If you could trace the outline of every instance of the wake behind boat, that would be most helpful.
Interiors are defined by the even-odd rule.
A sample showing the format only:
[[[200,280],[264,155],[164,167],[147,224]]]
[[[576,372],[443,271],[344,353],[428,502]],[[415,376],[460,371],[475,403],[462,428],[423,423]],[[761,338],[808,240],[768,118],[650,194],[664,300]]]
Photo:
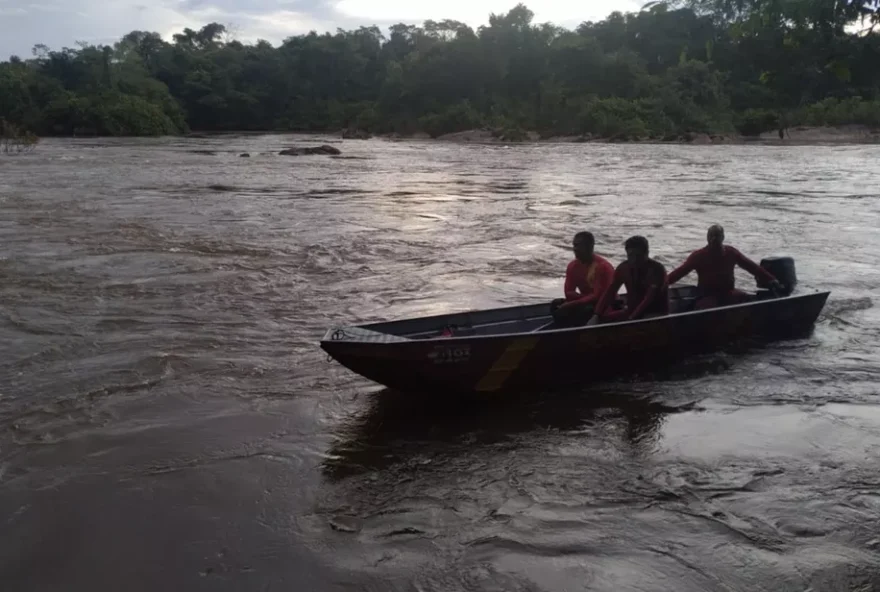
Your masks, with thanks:
[[[749,302],[704,310],[692,310],[697,293],[693,286],[670,288],[670,314],[641,320],[568,328],[554,328],[550,303],[544,303],[329,329],[320,346],[338,362],[362,376],[391,388],[407,391],[467,391],[488,392],[543,389],[570,384],[587,384],[680,358],[690,353],[711,351],[735,341],[749,337],[780,338],[809,334],[831,293],[826,291],[779,296],[768,290],[757,290],[749,295]]]

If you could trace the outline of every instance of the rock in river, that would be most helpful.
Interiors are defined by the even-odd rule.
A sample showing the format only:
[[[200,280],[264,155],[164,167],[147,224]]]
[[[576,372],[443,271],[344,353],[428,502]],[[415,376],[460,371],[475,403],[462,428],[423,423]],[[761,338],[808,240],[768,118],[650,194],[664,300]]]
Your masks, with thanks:
[[[283,150],[278,154],[283,155],[292,156],[307,155],[338,155],[342,153],[339,149],[329,145],[323,145],[318,147],[296,147]]]

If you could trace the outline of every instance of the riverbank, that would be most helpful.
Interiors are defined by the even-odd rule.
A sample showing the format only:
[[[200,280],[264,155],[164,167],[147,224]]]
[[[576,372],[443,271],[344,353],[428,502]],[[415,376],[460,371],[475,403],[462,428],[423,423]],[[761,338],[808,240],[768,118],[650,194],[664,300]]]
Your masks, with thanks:
[[[448,134],[433,138],[425,134],[402,135],[398,134],[381,135],[380,137],[392,140],[433,140],[443,142],[489,144],[532,143],[605,143],[684,144],[706,145],[723,144],[801,145],[820,144],[873,144],[880,143],[880,128],[873,128],[862,125],[847,125],[843,126],[814,127],[802,126],[785,129],[782,135],[777,131],[763,133],[758,136],[748,136],[737,134],[711,135],[698,133],[678,135],[660,139],[637,139],[605,138],[588,135],[543,137],[536,131],[523,132],[521,140],[515,141],[488,129],[477,129]]]
[[[405,134],[396,133],[371,135],[363,133],[354,138],[340,131],[294,131],[282,132],[270,130],[258,131],[195,131],[182,136],[188,138],[213,138],[230,135],[241,136],[258,136],[282,133],[307,137],[321,138],[323,142],[333,137],[354,142],[376,138],[391,141],[424,141],[471,144],[561,144],[580,143],[619,144],[682,144],[705,145],[795,145],[854,144],[880,144],[880,129],[862,125],[843,125],[818,127],[800,126],[786,129],[781,139],[778,131],[765,132],[757,136],[747,136],[739,134],[712,135],[700,133],[685,134],[661,138],[606,138],[588,135],[544,136],[535,131],[518,132],[514,138],[488,129],[476,129],[442,135],[435,138],[424,132]]]

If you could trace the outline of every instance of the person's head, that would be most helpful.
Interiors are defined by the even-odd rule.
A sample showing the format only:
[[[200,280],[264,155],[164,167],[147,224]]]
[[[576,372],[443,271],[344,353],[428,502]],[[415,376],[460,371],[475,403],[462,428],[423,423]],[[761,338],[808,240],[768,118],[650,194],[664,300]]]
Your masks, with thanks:
[[[723,246],[725,235],[723,227],[717,224],[710,226],[707,232],[707,240],[709,248],[719,249]]]
[[[594,251],[595,241],[593,234],[589,232],[578,232],[573,239],[573,248],[576,259],[588,264],[592,259]]]
[[[632,264],[640,264],[649,258],[649,244],[647,239],[642,236],[633,236],[625,241],[625,248],[627,255],[627,260]]]

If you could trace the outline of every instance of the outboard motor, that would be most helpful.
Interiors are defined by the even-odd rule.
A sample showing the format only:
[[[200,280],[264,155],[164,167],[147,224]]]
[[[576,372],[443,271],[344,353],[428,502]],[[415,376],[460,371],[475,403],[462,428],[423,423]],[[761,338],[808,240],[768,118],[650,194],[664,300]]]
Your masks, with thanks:
[[[775,277],[784,287],[784,295],[790,295],[797,284],[797,279],[794,259],[790,257],[770,257],[762,260],[760,266],[765,269]],[[766,289],[770,287],[764,279],[759,279],[757,283],[759,288]]]

